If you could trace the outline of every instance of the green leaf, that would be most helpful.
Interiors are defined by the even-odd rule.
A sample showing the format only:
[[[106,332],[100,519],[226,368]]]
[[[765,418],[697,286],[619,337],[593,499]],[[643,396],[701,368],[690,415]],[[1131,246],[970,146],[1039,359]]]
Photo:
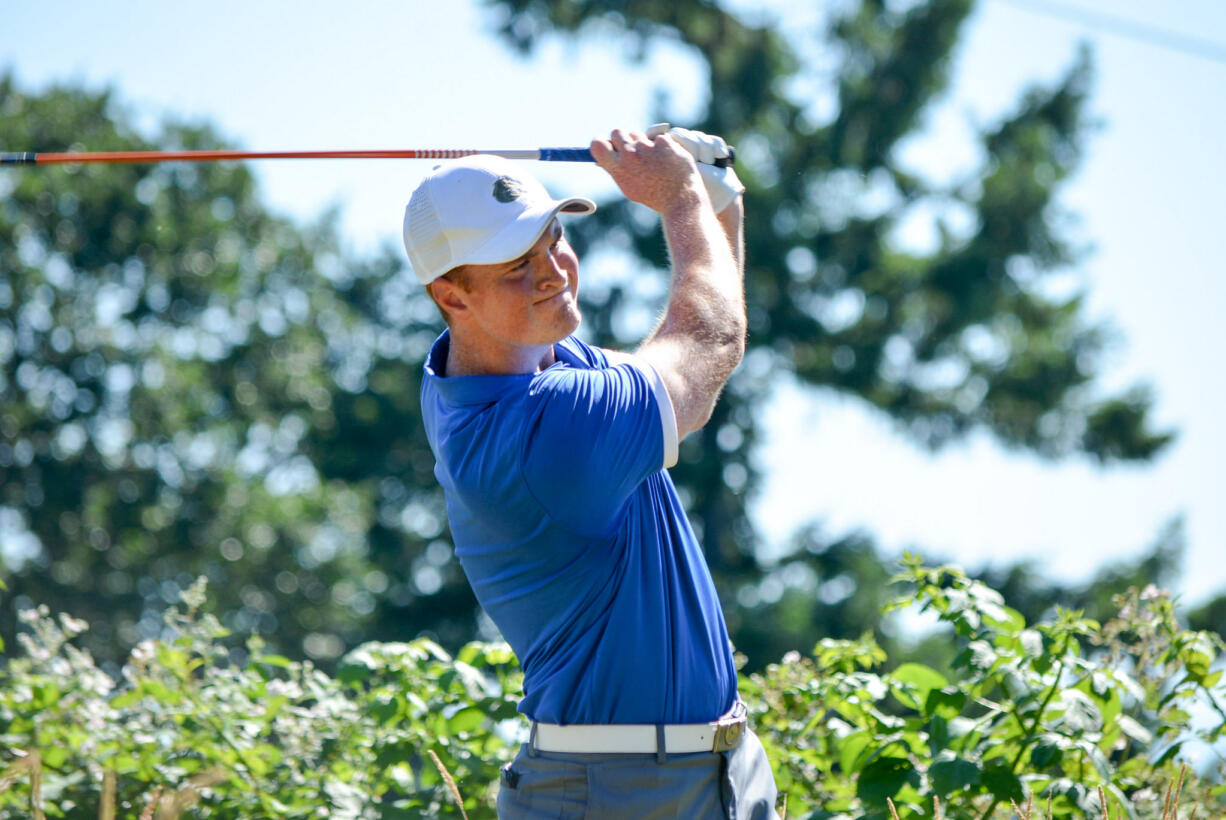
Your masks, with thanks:
[[[1014,612],[1012,617],[1003,605],[1004,601],[999,592],[979,581],[973,581],[969,587],[969,593],[976,607],[985,619],[996,625],[1015,626],[1024,626],[1024,622],[1019,613]]]
[[[43,763],[54,769],[58,769],[64,765],[69,756],[69,751],[62,746],[49,746],[43,748],[40,752]]]
[[[260,664],[287,669],[292,667],[293,663],[290,659],[280,655],[268,654],[264,654],[255,659]]]
[[[887,798],[891,798],[898,794],[901,789],[910,782],[912,786],[919,787],[919,778],[911,761],[906,758],[894,756],[881,756],[867,764],[861,772],[856,782],[856,795],[870,805],[884,805]]]
[[[965,693],[956,687],[947,687],[939,690],[931,690],[926,697],[923,711],[925,715],[939,716],[947,720],[951,720],[960,715],[965,706],[967,697]]]
[[[1000,610],[1004,617],[989,617],[986,609],[984,614],[1003,634],[1013,636],[1018,635],[1025,630],[1026,624],[1025,618],[1019,611],[1004,605]]]
[[[1023,785],[1018,775],[1011,771],[1005,761],[995,760],[986,765],[982,773],[982,783],[996,799],[1003,801],[1011,800],[1021,803],[1025,799]]]
[[[872,733],[867,730],[862,729],[843,738],[838,742],[839,762],[841,769],[847,776],[859,770],[864,758],[863,753],[873,739]]]
[[[1097,732],[1102,728],[1103,722],[1101,710],[1091,697],[1076,689],[1065,689],[1061,695],[1061,704],[1064,710],[1063,723],[1075,732]]]
[[[1116,669],[1109,671],[1112,677],[1133,699],[1142,704],[1146,701],[1146,693],[1144,688],[1131,676],[1127,673],[1121,670]]]
[[[362,790],[350,784],[334,780],[327,780],[324,785],[324,790],[328,797],[331,810],[329,817],[339,820],[358,820],[365,816],[364,809],[367,803],[367,797]]]
[[[31,705],[35,711],[40,711],[48,708],[54,705],[59,701],[61,693],[59,689],[53,684],[46,682],[33,684],[32,691],[32,698]]]
[[[143,694],[150,695],[160,702],[169,705],[175,705],[181,703],[184,699],[184,695],[179,689],[172,689],[159,681],[150,679],[140,681],[139,687]]]
[[[955,664],[961,667],[982,672],[988,672],[998,659],[998,655],[988,642],[980,640],[970,642],[964,650],[958,654],[955,660]]]
[[[1058,766],[1063,758],[1062,739],[1058,736],[1047,734],[1037,741],[1031,749],[1030,762],[1033,769],[1039,772]]]
[[[1025,629],[1019,635],[1019,639],[1022,650],[1027,656],[1036,658],[1042,656],[1044,647],[1042,634],[1038,630],[1032,629]]]
[[[468,664],[457,660],[453,667],[458,674],[458,678],[462,682],[467,694],[471,698],[479,697],[484,693],[486,686],[486,680],[480,672]]]
[[[1120,715],[1116,718],[1115,723],[1125,735],[1142,744],[1147,745],[1153,741],[1153,734],[1132,717],[1128,715]]]
[[[935,689],[940,689],[948,685],[948,681],[939,673],[927,666],[917,663],[903,663],[890,675],[892,695],[905,706],[920,711],[925,703],[930,692]]]
[[[461,710],[448,719],[447,726],[451,733],[471,732],[481,726],[485,719],[485,714],[480,708],[470,707]]]
[[[142,692],[138,690],[129,690],[110,699],[110,706],[115,709],[124,709],[141,701],[144,696]]]
[[[1216,654],[1214,642],[1207,632],[1197,632],[1192,640],[1179,652],[1179,658],[1194,679],[1200,680],[1208,675]]]
[[[1095,743],[1088,739],[1083,738],[1073,741],[1073,747],[1078,750],[1090,760],[1100,778],[1104,781],[1109,781],[1111,777],[1111,768],[1105,756]]]
[[[276,696],[268,700],[265,709],[265,713],[264,717],[266,721],[272,721],[278,716],[289,703],[290,699],[285,696]]]
[[[377,768],[383,770],[391,768],[399,764],[411,763],[417,757],[418,751],[414,743],[401,739],[395,739],[377,748],[374,764]]]
[[[402,702],[398,696],[381,692],[375,699],[374,703],[370,708],[370,714],[378,723],[386,725],[398,720],[402,714]]]
[[[946,797],[956,792],[966,790],[979,784],[981,775],[980,767],[976,764],[963,758],[951,755],[947,756],[943,755],[941,759],[931,765],[928,770],[933,787],[942,797]]]
[[[928,726],[928,739],[930,755],[935,756],[947,747],[950,739],[948,721],[940,715],[934,715],[930,720]]]
[[[1159,757],[1155,760],[1154,765],[1159,767],[1171,761],[1181,750],[1184,742],[1183,740],[1177,740],[1165,749]]]
[[[368,662],[366,657],[355,658],[351,652],[342,662],[337,672],[337,680],[341,683],[347,685],[356,685],[362,683],[371,678],[374,666]]]

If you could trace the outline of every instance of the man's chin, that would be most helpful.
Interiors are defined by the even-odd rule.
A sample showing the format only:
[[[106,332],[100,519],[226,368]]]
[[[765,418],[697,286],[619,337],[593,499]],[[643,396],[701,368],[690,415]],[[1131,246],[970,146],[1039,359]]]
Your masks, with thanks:
[[[567,305],[563,315],[558,318],[557,326],[558,332],[562,334],[557,340],[559,341],[564,338],[573,334],[581,324],[582,316],[577,303],[572,302]]]
[[[567,333],[567,336],[571,335],[577,331],[582,321],[582,316],[577,304],[572,312],[573,320]]]

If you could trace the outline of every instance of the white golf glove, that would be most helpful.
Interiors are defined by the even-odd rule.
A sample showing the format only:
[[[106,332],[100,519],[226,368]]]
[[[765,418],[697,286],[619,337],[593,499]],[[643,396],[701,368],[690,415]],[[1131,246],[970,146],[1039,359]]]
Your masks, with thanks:
[[[720,213],[732,203],[745,189],[732,167],[718,167],[714,164],[717,159],[725,159],[731,157],[731,151],[722,137],[684,128],[672,127],[667,123],[660,123],[649,127],[646,136],[653,138],[667,133],[692,155],[697,162],[697,166],[716,213]]]

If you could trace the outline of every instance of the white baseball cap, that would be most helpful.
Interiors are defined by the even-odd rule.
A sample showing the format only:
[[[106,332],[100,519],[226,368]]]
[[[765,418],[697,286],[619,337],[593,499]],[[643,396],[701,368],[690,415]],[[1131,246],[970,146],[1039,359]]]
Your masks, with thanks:
[[[579,196],[555,201],[540,182],[524,173],[510,160],[488,155],[475,155],[437,165],[414,190],[405,211],[403,235],[406,251],[417,278],[424,285],[459,266],[469,264],[494,264],[514,260],[529,250],[559,212],[589,214],[597,208],[593,201]]]

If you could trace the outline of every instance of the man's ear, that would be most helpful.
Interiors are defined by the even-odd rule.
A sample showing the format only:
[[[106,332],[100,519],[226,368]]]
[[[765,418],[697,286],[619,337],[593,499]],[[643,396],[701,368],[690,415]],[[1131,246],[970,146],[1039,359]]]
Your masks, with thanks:
[[[451,317],[455,317],[462,314],[468,310],[468,306],[465,292],[459,285],[445,278],[437,278],[427,286],[430,290],[432,296],[437,305]]]

